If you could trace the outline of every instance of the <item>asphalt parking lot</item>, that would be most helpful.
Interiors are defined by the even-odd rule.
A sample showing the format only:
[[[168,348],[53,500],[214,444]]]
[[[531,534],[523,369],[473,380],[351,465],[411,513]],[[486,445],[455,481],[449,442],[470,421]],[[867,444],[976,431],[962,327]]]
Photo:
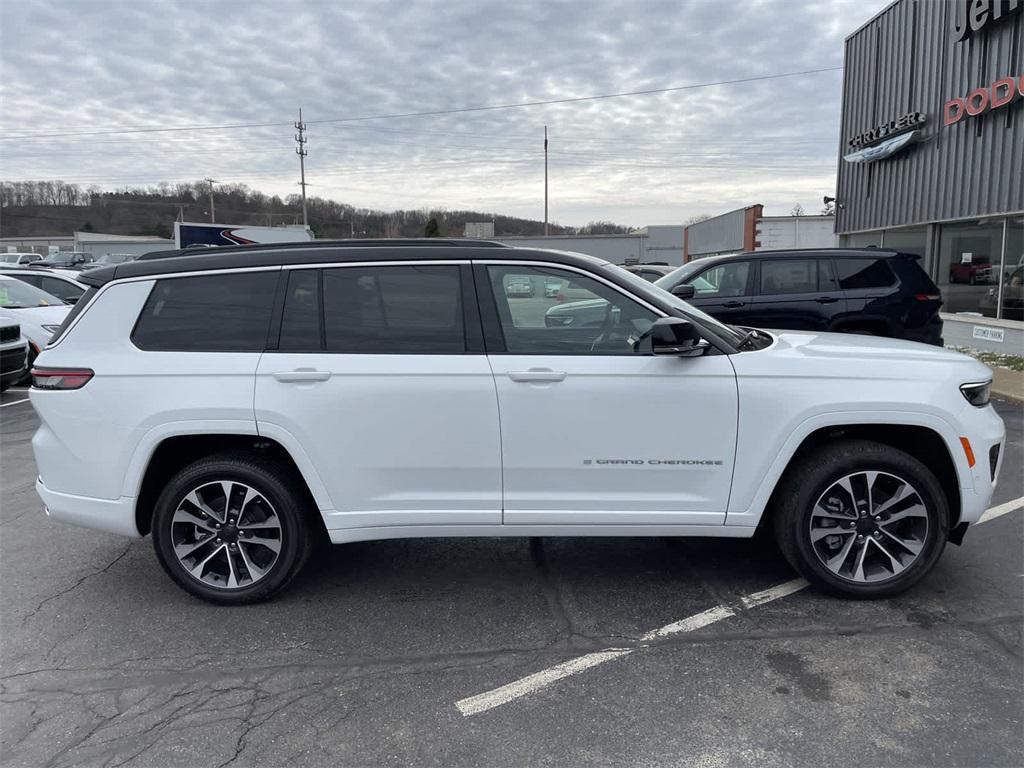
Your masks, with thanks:
[[[285,593],[269,604],[232,609],[210,607],[181,593],[158,567],[149,539],[132,540],[50,523],[36,498],[30,440],[37,422],[23,391],[0,396],[0,761],[5,766],[605,765],[664,766],[1019,766],[1024,762],[1024,613],[1024,455],[1021,406],[996,402],[1009,430],[1004,470],[994,503],[1004,513],[971,531],[962,547],[950,546],[932,575],[907,596],[876,602],[841,601],[793,585],[794,575],[769,544],[734,540],[595,539],[415,540],[362,543],[323,549]]]

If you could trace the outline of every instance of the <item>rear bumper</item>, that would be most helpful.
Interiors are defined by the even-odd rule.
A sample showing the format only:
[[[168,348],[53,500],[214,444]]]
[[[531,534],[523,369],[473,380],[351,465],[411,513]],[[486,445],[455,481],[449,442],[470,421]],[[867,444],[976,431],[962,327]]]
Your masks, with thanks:
[[[135,525],[134,512],[135,498],[123,497],[115,500],[91,498],[52,491],[45,486],[41,478],[37,478],[36,490],[43,502],[46,513],[51,519],[64,523],[135,538],[141,537]]]

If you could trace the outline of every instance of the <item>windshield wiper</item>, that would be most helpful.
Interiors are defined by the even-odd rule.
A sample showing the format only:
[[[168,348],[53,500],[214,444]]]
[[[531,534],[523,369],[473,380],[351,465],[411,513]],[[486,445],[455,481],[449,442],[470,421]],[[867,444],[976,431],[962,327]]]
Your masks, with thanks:
[[[736,344],[736,349],[739,350],[743,348],[747,343],[761,338],[757,330],[751,330],[745,334],[743,338]]]

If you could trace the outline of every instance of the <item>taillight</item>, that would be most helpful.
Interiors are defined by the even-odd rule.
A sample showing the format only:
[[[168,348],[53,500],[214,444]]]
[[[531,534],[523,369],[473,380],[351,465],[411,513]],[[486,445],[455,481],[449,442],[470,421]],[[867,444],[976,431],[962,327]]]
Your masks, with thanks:
[[[915,295],[916,301],[937,301],[941,299],[941,294],[930,294],[920,293]]]
[[[31,372],[32,380],[32,386],[37,389],[52,390],[74,390],[82,388],[95,374],[91,369],[83,368],[33,368]]]

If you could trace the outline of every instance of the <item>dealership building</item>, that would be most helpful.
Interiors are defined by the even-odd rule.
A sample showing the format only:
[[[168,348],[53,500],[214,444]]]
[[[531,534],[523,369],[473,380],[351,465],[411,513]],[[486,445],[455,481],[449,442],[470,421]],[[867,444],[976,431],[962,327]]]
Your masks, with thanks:
[[[835,229],[840,245],[892,248],[922,254],[923,264],[943,292],[947,343],[966,343],[1018,355],[1024,348],[1024,117],[1024,0],[897,0],[846,38]]]

